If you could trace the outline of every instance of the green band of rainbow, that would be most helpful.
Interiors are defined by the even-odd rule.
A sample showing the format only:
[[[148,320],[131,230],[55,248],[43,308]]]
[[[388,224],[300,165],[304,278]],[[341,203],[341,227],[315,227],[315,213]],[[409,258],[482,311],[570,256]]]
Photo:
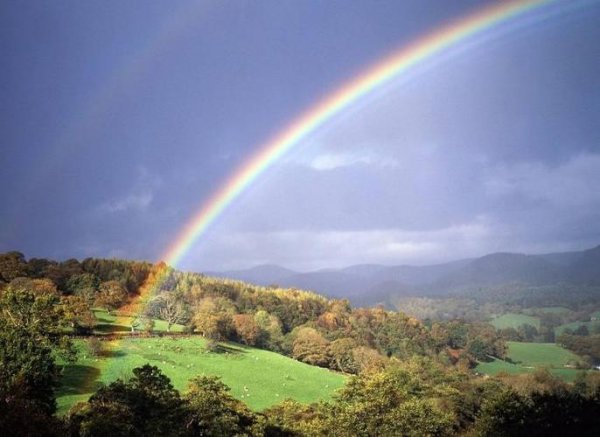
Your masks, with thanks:
[[[504,1],[486,8],[438,30],[420,39],[373,66],[357,77],[326,97],[295,120],[278,135],[260,147],[258,152],[239,168],[226,182],[200,209],[185,226],[163,257],[167,263],[175,267],[194,243],[237,197],[252,184],[254,180],[309,134],[339,113],[390,80],[406,72],[416,65],[438,54],[445,49],[519,15],[555,0],[519,1]]]

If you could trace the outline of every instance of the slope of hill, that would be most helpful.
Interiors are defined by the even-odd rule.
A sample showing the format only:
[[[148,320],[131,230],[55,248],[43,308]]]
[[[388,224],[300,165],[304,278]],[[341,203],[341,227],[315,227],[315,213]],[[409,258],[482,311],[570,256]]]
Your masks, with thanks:
[[[189,337],[171,337],[137,338],[103,342],[105,351],[96,357],[92,356],[85,342],[79,340],[80,358],[75,364],[65,364],[61,386],[58,393],[59,412],[65,414],[74,403],[87,400],[97,389],[99,385],[130,376],[133,368],[149,363],[158,367],[167,375],[178,390],[185,392],[189,379],[202,374],[219,376],[231,389],[231,394],[243,401],[253,410],[261,410],[288,398],[307,403],[330,399],[335,390],[341,387],[345,380],[344,376],[326,369],[309,365],[272,352],[232,343],[222,343],[218,352],[206,352],[206,339],[197,336]]]
[[[594,248],[580,252],[580,256],[576,258],[574,262],[569,266],[568,275],[568,279],[572,281],[583,282],[600,282],[600,245]]]

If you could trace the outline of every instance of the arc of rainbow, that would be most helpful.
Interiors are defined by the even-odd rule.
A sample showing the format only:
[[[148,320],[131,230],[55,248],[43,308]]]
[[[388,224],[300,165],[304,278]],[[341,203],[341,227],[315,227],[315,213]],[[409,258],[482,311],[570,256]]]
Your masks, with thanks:
[[[121,314],[122,321],[129,316],[137,316],[144,308],[145,304],[153,295],[169,273],[169,266],[176,266],[194,243],[237,197],[261,174],[293,147],[337,114],[392,79],[397,77],[426,60],[431,58],[447,49],[521,15],[559,0],[513,0],[503,1],[478,11],[431,33],[394,53],[373,66],[357,77],[327,96],[296,119],[276,136],[261,146],[258,152],[236,171],[216,193],[194,214],[162,257],[165,262],[164,266],[155,270],[141,287],[137,296],[133,298]],[[123,340],[112,340],[111,345],[113,349],[127,347],[127,342]],[[124,320],[121,324],[128,324]]]
[[[167,264],[176,266],[194,243],[237,197],[261,174],[303,139],[337,114],[381,85],[402,74],[421,62],[466,39],[522,14],[552,2],[556,0],[519,0],[502,2],[480,10],[432,33],[403,48],[377,64],[326,97],[295,120],[279,134],[259,148],[259,151],[237,170],[226,182],[200,209],[185,226],[163,257]]]
[[[258,152],[232,174],[222,187],[211,196],[191,218],[162,257],[167,266],[176,266],[194,243],[238,196],[248,187],[266,170],[302,140],[337,114],[384,84],[444,50],[518,16],[558,0],[513,0],[498,3],[478,10],[474,13],[435,31],[396,52],[376,64],[323,99],[295,120],[277,135],[260,147]],[[129,305],[125,313],[132,314],[139,313],[143,308],[143,303],[150,299],[164,279],[168,272],[168,267],[156,271],[140,289],[140,293]]]

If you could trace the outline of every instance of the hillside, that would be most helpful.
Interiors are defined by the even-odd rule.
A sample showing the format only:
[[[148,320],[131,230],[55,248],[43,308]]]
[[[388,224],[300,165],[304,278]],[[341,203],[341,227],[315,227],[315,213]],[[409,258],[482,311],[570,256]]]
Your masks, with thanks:
[[[341,374],[300,362],[276,353],[233,343],[222,343],[217,352],[206,352],[206,339],[195,337],[162,337],[116,340],[103,342],[105,351],[95,358],[84,341],[77,342],[81,358],[74,364],[65,365],[61,388],[58,393],[59,413],[66,413],[74,403],[85,401],[103,384],[107,384],[119,378],[126,378],[131,375],[132,369],[147,363],[159,367],[171,380],[176,389],[184,392],[189,380],[198,375],[218,375],[231,389],[231,394],[255,410],[261,410],[288,398],[304,403],[331,399],[332,394],[343,385],[346,378]]]

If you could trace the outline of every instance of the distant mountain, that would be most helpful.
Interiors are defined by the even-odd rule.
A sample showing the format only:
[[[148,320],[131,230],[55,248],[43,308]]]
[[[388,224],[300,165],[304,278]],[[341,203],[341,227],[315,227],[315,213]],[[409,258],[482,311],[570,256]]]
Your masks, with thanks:
[[[576,282],[600,282],[600,245],[594,248],[580,252],[580,254],[569,267],[568,272],[568,280]]]
[[[542,284],[552,283],[561,280],[564,276],[564,268],[548,261],[538,256],[510,253],[494,253],[474,260],[463,267],[442,277],[437,283],[444,288],[463,287],[469,285],[493,285],[513,283]]]
[[[521,284],[539,286],[560,283],[576,284],[594,282],[600,283],[600,246],[586,251],[531,255],[512,253],[495,253],[472,259],[466,259],[440,264],[424,266],[412,266],[408,265],[388,266],[373,264],[356,265],[338,269],[325,269],[317,271],[301,273],[275,265],[262,265],[250,269],[225,272],[207,272],[208,275],[237,279],[260,285],[277,284],[281,286],[311,290],[330,297],[347,298],[357,305],[388,304],[392,298],[413,296],[454,294],[460,292],[508,284]]]

